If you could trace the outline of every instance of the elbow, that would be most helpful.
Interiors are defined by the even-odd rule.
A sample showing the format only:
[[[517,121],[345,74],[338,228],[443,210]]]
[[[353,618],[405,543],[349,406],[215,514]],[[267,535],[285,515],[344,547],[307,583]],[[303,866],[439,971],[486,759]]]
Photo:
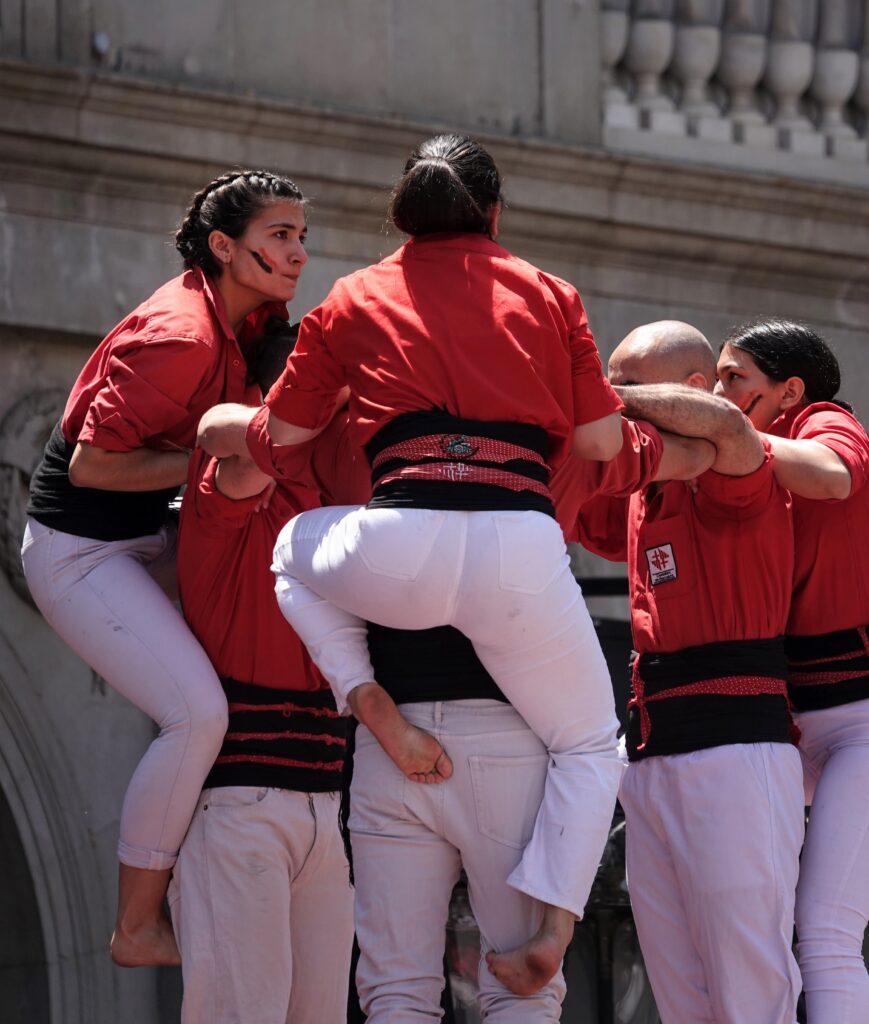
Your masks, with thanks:
[[[852,483],[850,474],[846,469],[845,471],[836,474],[828,483],[828,499],[840,501],[847,499],[851,495]]]
[[[94,487],[95,483],[94,479],[88,468],[87,459],[83,457],[81,447],[77,446],[71,459],[68,469],[68,477],[70,482],[73,486],[78,488],[87,487]]]
[[[624,443],[621,414],[616,413],[601,420],[578,426],[574,430],[572,450],[577,457],[595,461],[606,462],[615,458],[620,452]]]

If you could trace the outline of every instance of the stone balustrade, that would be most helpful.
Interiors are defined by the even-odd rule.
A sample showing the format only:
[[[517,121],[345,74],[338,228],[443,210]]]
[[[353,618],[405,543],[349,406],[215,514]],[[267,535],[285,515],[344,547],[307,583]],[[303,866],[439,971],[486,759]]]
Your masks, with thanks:
[[[601,0],[601,50],[604,141],[609,148],[833,179],[869,186],[869,140],[869,0]]]

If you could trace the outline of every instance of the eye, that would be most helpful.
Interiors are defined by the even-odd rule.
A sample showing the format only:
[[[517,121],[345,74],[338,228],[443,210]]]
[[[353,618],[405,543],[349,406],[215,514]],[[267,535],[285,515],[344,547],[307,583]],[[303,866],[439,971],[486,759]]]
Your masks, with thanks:
[[[299,240],[302,245],[306,244],[308,236],[307,231],[303,231],[299,236]]]
[[[288,236],[287,230],[281,229],[274,233],[274,237],[280,240],[285,240]]]

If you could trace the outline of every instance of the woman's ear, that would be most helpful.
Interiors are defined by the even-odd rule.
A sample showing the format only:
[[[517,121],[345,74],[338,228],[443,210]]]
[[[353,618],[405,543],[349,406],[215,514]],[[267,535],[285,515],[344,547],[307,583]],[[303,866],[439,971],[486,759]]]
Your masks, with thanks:
[[[799,377],[794,376],[789,378],[783,382],[784,387],[781,396],[780,407],[782,411],[792,408],[801,404],[805,396],[805,385],[803,380]]]
[[[234,253],[235,241],[223,232],[216,230],[210,233],[208,237],[208,245],[212,254],[219,264],[225,265],[230,263]]]

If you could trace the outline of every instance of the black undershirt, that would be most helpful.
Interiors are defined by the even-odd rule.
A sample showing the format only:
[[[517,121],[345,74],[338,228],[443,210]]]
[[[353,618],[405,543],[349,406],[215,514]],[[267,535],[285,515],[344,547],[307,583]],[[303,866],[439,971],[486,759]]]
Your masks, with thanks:
[[[167,522],[169,502],[178,494],[179,487],[150,491],[134,492],[116,491],[74,486],[69,479],[69,465],[76,445],[66,440],[58,421],[45,447],[43,458],[32,476],[27,514],[42,525],[72,535],[104,541],[116,541],[156,534]]]

